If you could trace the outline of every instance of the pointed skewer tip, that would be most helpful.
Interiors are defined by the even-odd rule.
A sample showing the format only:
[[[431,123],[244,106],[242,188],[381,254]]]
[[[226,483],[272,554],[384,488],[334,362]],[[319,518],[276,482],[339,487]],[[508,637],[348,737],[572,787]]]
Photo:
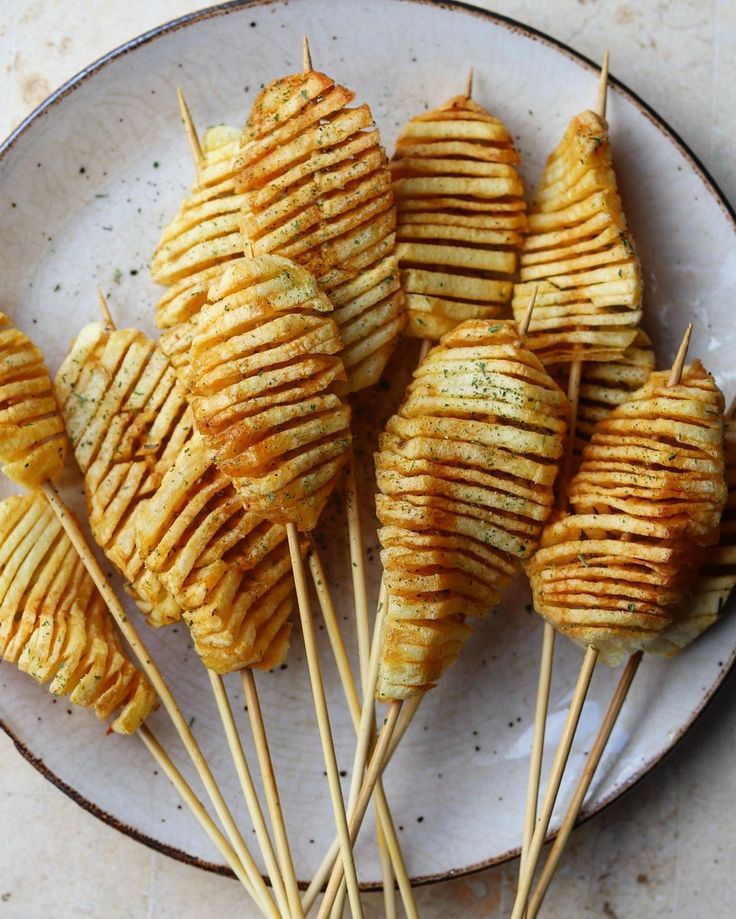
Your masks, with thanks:
[[[187,103],[185,97],[181,88],[177,87],[177,96],[182,120],[184,124],[192,158],[197,169],[203,161],[203,154],[199,138]]]
[[[607,93],[609,68],[609,51],[606,49],[603,56],[600,73],[598,89],[597,112],[601,118],[605,118],[606,112]]]
[[[679,383],[685,362],[693,328],[692,323],[689,323],[679,348],[671,370],[667,385],[674,386]]]
[[[519,328],[519,339],[522,343],[529,329],[529,328],[538,292],[538,285],[534,285],[528,306]]]
[[[464,95],[466,99],[471,99],[473,91],[474,69],[471,67],[468,74],[465,91]]]
[[[98,300],[101,312],[106,325],[110,327],[113,331],[115,328],[115,324],[110,311],[108,302],[102,289],[98,286],[97,290]]]
[[[308,36],[307,36],[306,32],[303,36],[302,48],[303,52],[303,72],[307,73],[313,70],[311,54]]]

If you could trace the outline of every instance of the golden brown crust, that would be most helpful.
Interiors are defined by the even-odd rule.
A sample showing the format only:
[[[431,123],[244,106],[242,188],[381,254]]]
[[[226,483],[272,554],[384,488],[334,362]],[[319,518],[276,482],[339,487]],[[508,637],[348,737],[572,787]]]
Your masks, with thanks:
[[[717,386],[698,361],[684,369],[680,384],[668,387],[668,373],[653,373],[646,384],[598,424],[568,491],[572,511],[546,527],[540,548],[528,566],[536,610],[560,630],[581,643],[594,645],[607,661],[614,664],[632,652],[646,649],[669,627],[704,556],[704,548],[717,542],[720,517],[726,498],[723,441],[723,398]]]
[[[397,210],[397,251],[409,317],[407,334],[434,341],[466,319],[489,319],[502,315],[510,302],[526,220],[523,186],[516,168],[519,158],[506,127],[473,100],[461,95],[433,110],[414,117],[401,130],[391,164]]]
[[[566,431],[566,399],[534,354],[519,346],[517,325],[508,321],[484,322],[477,320],[466,322],[447,334],[418,368],[397,415],[389,419],[376,459],[378,487],[377,506],[388,607],[377,693],[380,700],[401,699],[430,688],[457,657],[470,632],[466,617],[483,617],[497,601],[504,587],[535,547],[552,506],[554,481]]]
[[[514,288],[513,309],[517,321],[522,319],[535,287],[538,291],[527,342],[545,364],[583,360],[610,361],[633,344],[641,317],[642,282],[639,261],[626,224],[612,166],[606,121],[588,110],[572,119],[562,140],[547,162],[529,221],[529,233],[524,242],[521,257],[521,282]]]
[[[350,390],[358,390],[377,382],[407,318],[394,250],[396,218],[390,173],[368,105],[349,108],[355,94],[319,72],[287,76],[268,85],[255,102],[242,136],[236,188],[245,195],[241,228],[255,255],[276,254],[295,260],[315,276],[336,307],[333,317],[339,328],[345,347],[343,356]]]
[[[157,704],[156,696],[147,679],[127,658],[113,625],[112,619],[83,564],[44,497],[38,494],[0,500],[0,655],[42,684],[50,682],[49,690],[83,707],[92,707],[100,719],[115,717],[111,729],[126,734],[136,731]]]
[[[350,410],[335,388],[344,377],[339,330],[330,315],[332,305],[308,272],[281,256],[265,256],[232,262],[210,290],[211,303],[202,313],[191,351],[192,405],[198,427],[219,468],[231,478],[247,510],[257,518],[280,524],[294,523],[302,530],[312,530],[351,453]]]
[[[63,423],[54,394],[52,383],[41,352],[23,333],[11,326],[8,318],[0,311],[0,462],[4,473],[16,483],[32,489],[57,476],[63,470],[67,446]]]

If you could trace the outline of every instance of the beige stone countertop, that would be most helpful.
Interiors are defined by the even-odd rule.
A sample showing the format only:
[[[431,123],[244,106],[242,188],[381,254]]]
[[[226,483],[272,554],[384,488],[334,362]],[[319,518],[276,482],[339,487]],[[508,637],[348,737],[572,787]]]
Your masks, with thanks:
[[[646,919],[668,916],[730,919],[736,915],[736,849],[734,739],[736,735],[736,677],[732,676],[691,732],[665,762],[622,799],[576,831],[542,914],[563,919],[591,916]],[[238,883],[179,863],[125,837],[88,814],[49,784],[17,753],[5,735],[0,735],[0,919],[61,919],[72,916],[111,919],[257,915],[245,904]],[[736,135],[736,1],[700,0],[617,2],[610,0],[499,0],[477,4],[537,27],[597,60],[606,44],[611,50],[611,71],[645,99],[684,138],[732,201],[736,201],[736,162],[731,148]],[[198,8],[187,0],[0,0],[0,46],[4,68],[0,131],[3,136],[60,84],[105,52],[151,27]],[[418,890],[418,902],[423,917],[503,917],[510,913],[518,864],[514,862],[476,875]],[[365,896],[368,917],[382,915],[382,898],[376,894]]]

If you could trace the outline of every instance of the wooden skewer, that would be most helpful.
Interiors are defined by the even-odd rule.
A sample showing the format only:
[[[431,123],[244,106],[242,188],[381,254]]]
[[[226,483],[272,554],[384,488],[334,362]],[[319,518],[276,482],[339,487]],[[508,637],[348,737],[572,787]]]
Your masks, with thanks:
[[[562,735],[556,752],[546,793],[529,849],[527,869],[520,879],[511,919],[521,919],[526,909],[526,905],[534,873],[543,844],[576,731],[582,709],[598,657],[598,650],[588,646],[570,706]]]
[[[578,816],[586,794],[626,698],[630,686],[638,669],[642,656],[642,652],[635,652],[629,659],[622,674],[598,734],[588,757],[586,764],[560,828],[558,835],[548,857],[537,885],[530,901],[527,919],[533,919],[540,907]],[[668,388],[679,384],[684,367],[693,327],[691,322],[686,330],[673,363],[667,383]],[[736,401],[732,407],[736,410]]]
[[[362,906],[346,813],[340,782],[339,773],[322,677],[310,599],[301,552],[299,534],[294,524],[287,524],[287,533],[309,673],[322,749],[342,859],[345,869],[350,905],[354,918],[363,919]]]
[[[527,910],[527,919],[534,919],[541,905],[581,809],[584,800],[625,700],[642,658],[641,650],[630,657],[621,676],[597,736],[586,760],[586,764],[556,838],[530,900]]]
[[[306,73],[312,72],[313,68],[309,40],[307,34],[305,33],[302,40],[303,64],[303,72]]]
[[[370,665],[370,620],[368,606],[365,558],[359,500],[356,483],[355,457],[353,453],[347,476],[345,493],[355,613],[356,632],[362,693],[367,689]],[[382,874],[385,912],[387,917],[396,916],[394,872],[384,836],[383,823],[376,805],[376,831]],[[346,887],[342,884],[333,912],[339,917],[343,912]],[[372,728],[374,736],[376,728],[374,719]],[[404,868],[403,859],[398,871]],[[377,785],[382,787],[380,777]],[[385,796],[383,800],[387,807]]]
[[[196,168],[200,168],[204,159],[202,148],[189,108],[181,88],[177,88],[177,96],[181,115],[190,149],[192,159]]]
[[[361,715],[361,705],[341,631],[339,621],[330,595],[321,561],[315,549],[309,556],[310,568],[350,714],[357,736]],[[409,877],[403,859],[395,827],[389,811],[381,782],[376,785],[374,800],[378,817],[407,916],[411,919],[419,919]],[[336,839],[334,844],[314,880],[309,886],[304,899],[304,910],[309,910],[313,904],[319,891],[327,880],[332,866],[340,850]],[[392,738],[392,743],[398,740],[409,725],[404,723],[405,715],[416,708],[409,701],[404,707],[401,719]]]
[[[602,61],[599,79],[597,103],[596,110],[600,117],[605,118],[606,114],[609,65],[609,50],[605,49]]]
[[[538,292],[538,285],[535,285],[532,291],[527,309],[520,326],[519,327],[519,338],[522,343],[528,332],[535,306]]]
[[[252,888],[250,882],[235,852],[205,809],[149,727],[144,724],[138,729],[137,733],[155,761],[170,780],[207,835],[223,856],[233,872],[249,892]]]
[[[285,913],[294,919],[303,919],[299,888],[289,843],[277,784],[259,698],[252,670],[246,668],[241,671],[241,680],[257,755],[281,873],[284,882],[289,908]]]
[[[99,305],[106,325],[109,329],[114,330],[116,327],[108,306],[107,300],[101,288],[98,286],[97,291]]]
[[[388,716],[380,733],[372,755],[362,784],[353,807],[349,809],[350,819],[349,830],[351,843],[355,842],[374,789],[384,767],[389,745],[403,704],[399,701],[389,704]],[[324,898],[317,915],[317,919],[327,919],[338,893],[344,870],[343,862],[338,859],[335,863]]]
[[[279,914],[256,865],[235,823],[207,762],[169,688],[161,673],[148,652],[104,574],[96,558],[89,548],[76,520],[67,508],[53,483],[45,482],[42,488],[51,506],[114,618],[120,630],[160,698],[190,757],[251,883],[249,891],[266,915],[278,919]]]
[[[532,748],[530,759],[523,835],[520,862],[520,880],[528,868],[528,855],[536,819],[544,746],[553,664],[555,640],[554,626],[545,621],[544,625]],[[567,506],[567,488],[572,469],[582,367],[582,360],[571,363],[568,381],[568,428],[565,452],[557,483],[557,508],[564,511]],[[607,48],[604,53],[599,80],[597,110],[601,117],[605,117],[608,77],[609,54]],[[529,327],[525,317],[526,330]],[[537,298],[534,290],[533,301]]]
[[[272,866],[277,867],[251,775],[248,769],[221,678],[212,672],[208,671],[212,688],[236,769],[261,849],[269,871],[277,898],[282,901],[281,906],[286,905],[283,883],[277,871],[275,878],[272,873]],[[102,291],[98,287],[98,298],[107,327],[113,332],[116,328],[116,324],[109,307],[107,300]],[[248,852],[250,867],[246,865],[249,873],[255,873],[262,884],[269,901],[272,902],[255,862]],[[242,845],[247,851],[247,847],[241,836]]]
[[[244,798],[276,897],[279,908],[283,915],[290,915],[290,907],[279,865],[276,858],[255,787],[242,746],[222,677],[209,669],[208,675],[232,759]]]
[[[468,74],[465,91],[464,94],[466,99],[471,99],[473,91],[474,69],[471,67]]]

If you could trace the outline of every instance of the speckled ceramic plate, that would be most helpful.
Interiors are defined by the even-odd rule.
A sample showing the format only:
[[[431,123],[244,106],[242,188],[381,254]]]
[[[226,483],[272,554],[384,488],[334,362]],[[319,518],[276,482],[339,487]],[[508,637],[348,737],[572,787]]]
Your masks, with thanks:
[[[553,41],[511,22],[458,5],[394,0],[302,0],[226,6],[183,19],[141,37],[96,63],[51,98],[2,147],[0,166],[2,307],[39,343],[55,371],[75,330],[96,316],[96,285],[108,291],[119,325],[133,324],[153,333],[152,306],[156,295],[146,265],[161,230],[193,176],[176,104],[175,87],[183,86],[200,129],[220,120],[241,124],[261,84],[300,67],[300,35],[309,32],[315,64],[358,91],[358,99],[370,102],[389,150],[400,125],[413,114],[462,91],[469,64],[475,67],[475,96],[504,120],[518,141],[530,187],[572,113],[594,104],[597,72],[591,64]],[[460,662],[428,697],[387,775],[387,788],[412,875],[421,881],[466,872],[511,857],[519,847],[541,629],[528,607],[527,588],[519,582],[496,612],[480,625]],[[608,107],[617,173],[646,274],[646,322],[662,361],[669,361],[687,320],[696,322],[691,353],[701,355],[731,396],[736,368],[731,297],[736,286],[735,222],[719,193],[686,148],[643,103],[614,81]],[[0,667],[0,718],[21,751],[74,799],[120,829],[193,864],[219,869],[218,856],[136,740],[105,735],[92,716],[53,699],[10,666]],[[736,617],[727,617],[677,661],[644,661],[595,783],[586,813],[602,808],[655,765],[691,725],[730,668],[736,647]],[[299,876],[309,879],[333,833],[305,666],[298,635],[286,669],[259,678]],[[205,677],[181,626],[145,636],[170,681],[242,824],[250,831]],[[331,575],[349,639],[353,638],[344,524],[338,501],[324,519]],[[367,456],[373,431],[398,396],[415,354],[409,346],[390,365],[390,388],[365,396],[357,416]],[[581,657],[578,649],[560,640],[552,694],[548,754],[556,743]],[[578,772],[617,676],[601,666],[586,705],[570,774]],[[325,642],[323,657],[341,768],[349,769],[353,739]],[[357,845],[360,878],[375,885],[381,876],[370,826]],[[374,597],[377,575],[372,483],[365,477],[362,495]],[[179,750],[172,730],[161,712],[153,717],[154,728],[170,749]],[[64,484],[68,499],[80,503],[80,476],[70,469]],[[233,699],[242,702],[235,679],[230,681]],[[177,757],[193,783],[186,757]]]

